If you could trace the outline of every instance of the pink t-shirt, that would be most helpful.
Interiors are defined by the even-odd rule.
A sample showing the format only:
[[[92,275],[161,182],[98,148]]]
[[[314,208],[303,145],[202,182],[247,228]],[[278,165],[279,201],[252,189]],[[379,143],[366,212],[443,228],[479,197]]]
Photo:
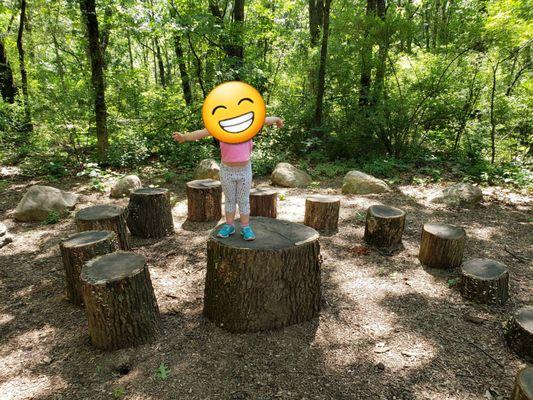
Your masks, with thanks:
[[[227,143],[220,141],[221,159],[223,163],[230,162],[228,163],[237,162],[244,162],[249,160],[250,158],[253,146],[253,142],[251,139],[245,142],[234,144]]]

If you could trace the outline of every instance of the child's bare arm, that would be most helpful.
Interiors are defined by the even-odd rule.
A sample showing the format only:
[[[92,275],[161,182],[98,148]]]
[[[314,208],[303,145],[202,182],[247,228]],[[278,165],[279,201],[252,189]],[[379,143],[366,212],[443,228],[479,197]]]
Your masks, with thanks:
[[[180,143],[182,143],[186,141],[195,141],[201,139],[210,135],[210,133],[205,128],[203,129],[194,131],[183,134],[178,132],[174,132],[172,135],[173,139],[179,142]]]
[[[281,118],[274,116],[270,116],[272,117],[266,117],[265,120],[264,125],[266,126],[270,126],[275,124],[278,128],[282,128],[284,126],[284,122]]]

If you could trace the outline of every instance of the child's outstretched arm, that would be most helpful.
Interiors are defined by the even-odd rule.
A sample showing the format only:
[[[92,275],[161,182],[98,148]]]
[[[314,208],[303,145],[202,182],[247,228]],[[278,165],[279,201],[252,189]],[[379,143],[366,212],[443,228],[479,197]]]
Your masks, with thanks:
[[[272,117],[266,117],[265,120],[264,125],[267,126],[276,125],[276,127],[281,128],[284,126],[284,122],[281,118],[274,116],[270,116]]]
[[[201,139],[210,135],[210,133],[204,128],[205,129],[198,130],[191,132],[185,133],[183,134],[179,132],[173,132],[172,136],[174,140],[180,142],[178,143],[183,143],[187,141],[195,141]]]

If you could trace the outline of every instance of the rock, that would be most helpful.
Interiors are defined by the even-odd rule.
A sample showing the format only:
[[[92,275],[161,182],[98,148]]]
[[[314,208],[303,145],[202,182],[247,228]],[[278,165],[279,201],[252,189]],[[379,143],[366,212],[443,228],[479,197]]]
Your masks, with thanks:
[[[131,191],[135,189],[142,188],[142,184],[140,178],[135,175],[127,175],[116,182],[114,186],[111,190],[110,197],[113,198],[117,198],[128,197]]]
[[[310,184],[312,180],[310,176],[305,172],[296,168],[291,164],[282,162],[277,164],[274,170],[271,175],[271,182],[275,185],[286,187],[298,187],[302,188],[306,187]]]
[[[46,219],[50,212],[54,211],[59,212],[63,212],[69,209],[73,209],[78,200],[78,195],[74,193],[63,191],[54,187],[35,185],[29,188],[17,206],[14,212],[14,218],[19,221],[42,221]]]
[[[476,205],[482,201],[483,197],[481,189],[468,183],[459,183],[446,188],[439,194],[430,200],[433,203],[440,203],[456,207],[464,207]]]
[[[5,224],[1,223],[0,224],[0,237],[4,236],[7,232],[7,228]]]
[[[0,236],[0,249],[10,243],[13,242],[13,238],[9,235],[3,235],[5,236]]]
[[[390,190],[389,186],[383,181],[372,176],[359,171],[354,170],[347,173],[343,180],[342,191],[343,194],[361,194],[382,193]]]
[[[203,159],[198,165],[195,170],[194,175],[194,180],[203,179],[207,179],[220,180],[219,171],[220,173],[220,167],[218,163],[213,159]]]

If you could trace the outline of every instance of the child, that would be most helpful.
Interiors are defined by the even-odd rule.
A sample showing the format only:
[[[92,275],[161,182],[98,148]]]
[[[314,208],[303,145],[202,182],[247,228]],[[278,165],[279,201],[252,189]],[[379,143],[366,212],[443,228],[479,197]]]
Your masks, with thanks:
[[[220,142],[221,158],[220,179],[225,198],[225,214],[226,222],[216,235],[221,238],[226,238],[235,233],[234,221],[235,217],[236,205],[238,204],[240,216],[241,228],[241,234],[244,240],[255,240],[255,235],[249,224],[250,208],[249,196],[252,183],[252,168],[250,158],[253,145],[252,139],[242,143],[232,144]],[[171,137],[180,143],[187,141],[195,141],[211,135],[206,128],[199,130],[183,134],[175,131]],[[264,125],[268,126],[275,125],[279,128],[283,127],[283,119],[273,116],[265,118]]]

